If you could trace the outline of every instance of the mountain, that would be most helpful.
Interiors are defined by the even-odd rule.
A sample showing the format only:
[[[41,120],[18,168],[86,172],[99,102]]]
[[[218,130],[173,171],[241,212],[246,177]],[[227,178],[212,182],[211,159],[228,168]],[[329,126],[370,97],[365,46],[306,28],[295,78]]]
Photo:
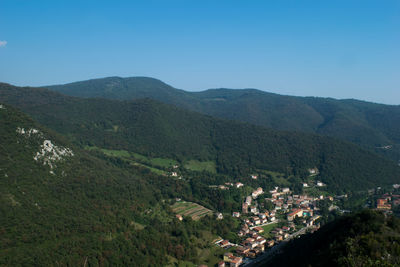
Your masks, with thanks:
[[[303,236],[299,239],[292,241],[284,247],[282,252],[276,256],[270,261],[259,266],[310,266],[314,267],[321,266],[365,266],[367,267],[400,266],[400,220],[393,216],[385,216],[378,212],[370,210],[365,210],[360,212],[339,218],[334,221],[323,226],[317,232]]]
[[[25,114],[8,105],[0,104],[0,266],[159,266],[179,264],[200,264],[212,260],[216,261],[224,252],[216,250],[211,242],[216,236],[225,236],[235,230],[232,217],[217,221],[212,217],[205,217],[201,220],[195,221],[188,219],[179,222],[170,208],[171,200],[178,197],[202,203],[202,199],[192,195],[190,187],[183,181],[160,175],[155,175],[147,170],[96,152],[83,150],[68,141],[68,139],[43,126]],[[205,259],[199,256],[212,250],[219,253],[215,260],[211,255]],[[216,191],[204,186],[211,192]],[[211,198],[205,195],[206,201]]]
[[[80,82],[72,83],[67,86],[61,85],[49,86],[49,88],[67,95],[69,95],[86,98],[103,98],[125,100],[140,98],[146,98],[154,96],[154,99],[170,102],[179,101],[179,99],[191,99],[190,93],[172,87],[157,79],[145,77],[133,77],[129,78],[111,77],[101,79],[96,79]]]
[[[398,182],[400,175],[400,168],[391,161],[349,143],[318,135],[277,131],[249,124],[218,119],[165,104],[148,99],[143,99],[132,101],[122,101],[102,99],[84,99],[66,96],[43,88],[22,88],[0,83],[0,101],[20,108],[48,127],[66,136],[81,147],[92,146],[103,148],[129,151],[151,156],[166,157],[184,161],[191,160],[210,161],[215,163],[219,173],[234,176],[245,176],[260,170],[275,171],[302,179],[308,176],[308,169],[316,167],[320,170],[318,178],[325,182],[332,191],[355,190],[370,188],[379,185],[388,185]]]
[[[112,99],[127,100],[142,98],[146,97],[202,113],[222,118],[242,121],[279,130],[301,131],[331,136],[357,144],[386,156],[397,161],[400,161],[400,106],[378,104],[355,100],[339,100],[328,98],[283,96],[254,89],[213,89],[200,92],[188,92],[176,89],[156,79],[141,77],[127,78],[112,77],[45,87],[68,95],[82,97],[99,97]]]

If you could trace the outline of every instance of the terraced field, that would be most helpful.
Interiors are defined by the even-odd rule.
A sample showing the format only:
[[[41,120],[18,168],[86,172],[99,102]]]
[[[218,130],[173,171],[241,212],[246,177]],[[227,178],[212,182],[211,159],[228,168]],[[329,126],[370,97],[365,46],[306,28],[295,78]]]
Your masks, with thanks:
[[[180,201],[171,206],[174,213],[182,215],[183,217],[190,216],[193,220],[197,220],[204,216],[208,215],[207,214],[211,215],[212,211],[196,203],[183,201]]]

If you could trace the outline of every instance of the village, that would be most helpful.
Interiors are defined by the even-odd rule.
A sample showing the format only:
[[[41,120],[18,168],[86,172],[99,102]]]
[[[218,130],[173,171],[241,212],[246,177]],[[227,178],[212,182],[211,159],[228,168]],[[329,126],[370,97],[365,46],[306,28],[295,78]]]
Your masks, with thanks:
[[[223,248],[230,249],[230,252],[225,253],[223,259],[217,266],[237,266],[249,264],[260,255],[264,255],[274,247],[282,243],[307,232],[319,229],[318,219],[320,218],[317,202],[326,198],[333,202],[333,197],[320,195],[319,197],[311,197],[304,194],[293,194],[289,187],[280,188],[277,186],[268,192],[271,197],[263,198],[272,204],[268,211],[265,207],[261,207],[256,200],[261,196],[266,195],[262,188],[260,187],[253,191],[251,195],[247,196],[242,204],[242,210],[233,212],[231,215],[241,221],[241,226],[237,234],[241,239],[241,244],[234,244],[227,240],[218,240],[215,244]],[[245,186],[239,182],[232,185],[238,188]],[[223,219],[222,213],[217,213],[217,219]],[[325,185],[318,181],[315,185],[321,187]],[[303,187],[308,187],[309,185],[303,183]],[[233,246],[236,249],[232,252]],[[251,178],[256,179],[256,177]]]
[[[214,245],[226,250],[217,266],[254,266],[262,259],[271,256],[275,253],[290,240],[306,233],[314,232],[320,228],[320,219],[324,217],[320,204],[323,200],[328,208],[329,212],[336,210],[340,213],[346,213],[351,211],[339,208],[340,203],[348,198],[347,194],[332,196],[325,190],[326,184],[318,180],[308,179],[308,182],[301,182],[301,193],[294,193],[289,187],[281,186],[274,186],[268,190],[258,187],[246,186],[245,182],[228,182],[218,185],[209,185],[210,189],[221,190],[243,189],[244,195],[240,210],[233,211],[230,215],[220,212],[214,213],[216,220],[222,220],[226,216],[231,216],[238,221],[239,227],[236,233],[237,237],[234,241],[221,238],[213,241]],[[388,213],[393,213],[393,207],[400,206],[400,193],[384,193],[378,188],[373,191],[373,199],[370,207]],[[177,199],[177,203],[172,206],[178,220],[182,221],[184,216],[191,216],[195,220],[213,212],[194,203],[190,203]],[[309,169],[309,177],[315,177],[319,173],[317,168]],[[394,191],[400,191],[400,185],[393,185]],[[257,180],[258,175],[250,175],[250,179]],[[177,172],[172,172],[171,176],[178,177]]]
[[[277,187],[267,192],[272,196],[264,199],[270,201],[272,205],[270,210],[263,209],[258,205],[256,200],[266,193],[260,186],[249,195],[242,204],[242,210],[233,212],[231,216],[241,220],[241,227],[237,234],[242,240],[239,244],[234,244],[227,240],[217,240],[216,245],[231,250],[223,255],[223,260],[218,263],[218,266],[244,266],[251,265],[259,257],[263,257],[268,256],[268,253],[273,253],[275,248],[281,245],[291,239],[308,232],[313,232],[319,229],[320,225],[317,220],[321,218],[318,202],[324,199],[328,199],[332,203],[330,207],[338,207],[333,205],[334,197],[321,195],[318,197],[312,197],[305,194],[293,194],[289,187],[281,188]],[[394,208],[400,207],[400,193],[381,193],[375,195],[375,201],[372,208],[388,213],[392,213]],[[321,187],[325,186],[322,182],[317,181],[314,186]],[[399,191],[400,185],[395,184],[393,187],[395,191]],[[245,186],[239,182],[232,186],[239,187]],[[221,219],[223,214],[217,213],[217,219]],[[339,199],[347,196],[336,196],[335,199]],[[309,187],[310,185],[304,183],[302,187]],[[233,252],[231,248],[235,248]]]
[[[374,202],[371,202],[372,206],[369,208],[374,208],[381,211],[385,213],[393,213],[394,210],[397,211],[399,206],[400,208],[400,185],[398,184],[394,184],[393,187],[393,192],[388,192],[382,193],[378,192],[382,189],[378,188],[374,193],[371,189],[369,192],[370,194],[374,194]]]

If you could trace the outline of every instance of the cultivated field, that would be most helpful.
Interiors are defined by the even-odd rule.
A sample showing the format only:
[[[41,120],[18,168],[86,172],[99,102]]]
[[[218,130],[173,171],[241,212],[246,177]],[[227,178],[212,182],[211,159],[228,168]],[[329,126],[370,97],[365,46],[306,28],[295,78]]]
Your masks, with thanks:
[[[191,202],[180,201],[171,206],[174,213],[182,215],[183,217],[190,216],[193,220],[197,220],[204,216],[208,215],[207,214],[211,215],[212,211],[198,204]]]

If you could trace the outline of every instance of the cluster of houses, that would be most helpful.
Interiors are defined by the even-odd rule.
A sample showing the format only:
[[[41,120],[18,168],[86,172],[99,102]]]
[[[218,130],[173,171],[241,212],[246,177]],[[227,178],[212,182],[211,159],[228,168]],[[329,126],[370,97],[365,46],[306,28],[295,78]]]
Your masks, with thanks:
[[[238,236],[243,238],[242,242],[236,247],[236,254],[241,257],[255,258],[264,251],[266,247],[271,247],[280,242],[289,238],[291,231],[294,231],[296,226],[294,222],[295,218],[303,218],[302,223],[306,226],[312,226],[320,216],[314,214],[318,209],[315,202],[325,198],[323,196],[317,197],[312,197],[305,195],[293,195],[289,188],[282,188],[277,187],[269,191],[272,197],[264,199],[269,201],[273,204],[272,209],[260,212],[258,204],[254,200],[264,193],[263,188],[258,188],[249,195],[242,204],[242,214],[244,216],[240,230],[238,232]],[[267,240],[262,234],[264,230],[262,226],[278,221],[276,217],[278,213],[282,216],[286,216],[289,225],[273,229],[269,234],[271,238]],[[237,211],[231,215],[237,218],[241,217],[241,213]],[[234,267],[237,261],[225,261],[224,264],[227,263]],[[223,246],[230,244],[226,239],[219,244]],[[332,196],[327,198],[333,200]]]
[[[266,246],[272,247],[274,245],[273,241],[268,241],[261,235],[265,230],[261,227],[249,227],[248,224],[244,223],[238,235],[245,238],[236,249],[236,253],[241,256],[245,257],[254,258],[256,257],[264,251]]]
[[[391,211],[392,207],[395,206],[400,205],[400,195],[394,194],[384,194],[379,198],[378,198],[376,202],[376,206],[377,210],[387,211]]]
[[[324,199],[324,196],[312,197],[305,195],[293,195],[289,188],[285,188],[279,189],[279,187],[275,187],[274,189],[269,191],[271,198],[265,198],[265,200],[269,201],[273,204],[273,209],[269,211],[268,210],[261,212],[260,211],[256,203],[252,204],[253,200],[264,193],[262,188],[257,188],[249,197],[248,195],[242,205],[242,214],[253,214],[254,216],[244,220],[245,224],[249,226],[254,226],[264,224],[268,222],[274,222],[276,219],[276,213],[285,214],[289,223],[298,217],[307,218],[312,218],[304,221],[304,224],[312,223],[317,219],[314,213],[318,210],[316,202]],[[241,214],[238,212],[233,212],[232,216],[239,218]],[[333,201],[333,197],[329,196],[328,199]],[[238,235],[242,234],[240,231]]]
[[[236,267],[240,266],[243,262],[243,258],[242,257],[234,256],[233,253],[232,253],[229,252],[224,254],[223,261],[222,261],[218,263],[218,267],[226,267],[224,266]]]
[[[226,184],[220,185],[210,185],[209,187],[213,188],[217,188],[221,190],[229,190],[230,187],[236,188],[240,188],[244,186],[244,184],[240,182],[233,183],[229,182],[224,183]]]
[[[242,212],[243,214],[247,214],[249,211],[250,208],[250,212],[254,214],[258,214],[259,212],[259,211],[256,205],[251,206],[253,199],[255,199],[259,196],[264,193],[263,189],[260,187],[259,187],[248,196],[246,198],[243,204],[242,205]]]
[[[318,215],[314,215],[315,211],[319,211],[317,207],[316,202],[324,199],[324,196],[315,197],[311,197],[306,195],[292,195],[289,188],[284,188],[280,191],[278,187],[274,187],[276,188],[270,191],[272,197],[267,199],[273,204],[275,211],[283,212],[285,214],[288,221],[291,222],[296,218],[304,218],[303,223],[307,226],[313,225],[316,220],[321,217]],[[333,197],[329,196],[328,199],[333,201]]]

